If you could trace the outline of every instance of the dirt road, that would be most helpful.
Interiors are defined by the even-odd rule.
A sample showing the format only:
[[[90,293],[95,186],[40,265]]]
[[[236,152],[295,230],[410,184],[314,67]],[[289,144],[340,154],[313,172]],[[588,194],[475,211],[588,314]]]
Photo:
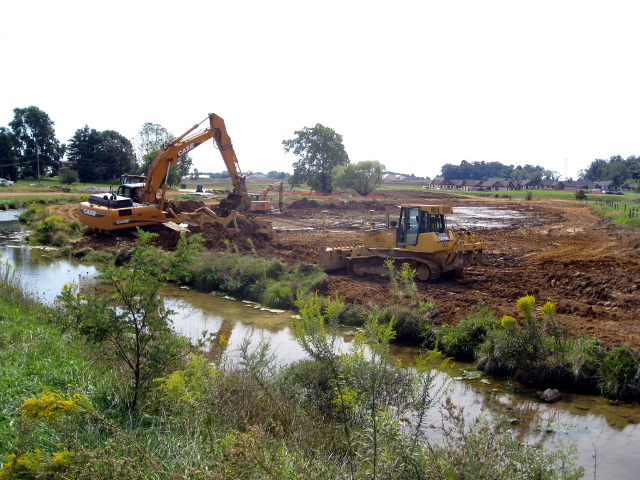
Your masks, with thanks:
[[[328,210],[326,224],[330,239],[360,240],[372,209],[377,223],[384,221],[386,205],[395,206],[401,203],[448,204],[458,208],[474,207],[476,212],[497,210],[503,213],[488,226],[474,225],[473,215],[464,226],[481,234],[487,243],[484,264],[465,271],[463,277],[432,284],[419,284],[419,294],[422,299],[434,302],[438,310],[437,322],[454,323],[483,305],[501,315],[519,316],[514,303],[519,297],[530,294],[536,296],[538,308],[548,301],[556,303],[558,319],[570,330],[599,337],[608,346],[626,342],[640,350],[640,229],[613,224],[594,215],[588,207],[551,201],[512,201],[506,198],[473,198],[427,192],[398,190],[384,192],[384,196],[362,201],[356,195],[312,200],[298,200],[294,197],[285,197],[284,214],[271,216],[278,234],[274,240],[256,242],[259,255],[279,258],[290,264],[302,263],[317,264],[316,246],[320,243],[322,232],[322,210]],[[384,278],[355,278],[342,273],[330,275],[326,294],[338,293],[345,301],[360,304],[387,303],[391,300],[389,281]],[[215,240],[221,233],[214,229],[209,232],[208,248],[224,248]],[[107,248],[114,248],[115,242],[109,247],[101,240],[88,238],[83,244],[103,245]],[[236,243],[245,245],[241,238],[235,238]]]

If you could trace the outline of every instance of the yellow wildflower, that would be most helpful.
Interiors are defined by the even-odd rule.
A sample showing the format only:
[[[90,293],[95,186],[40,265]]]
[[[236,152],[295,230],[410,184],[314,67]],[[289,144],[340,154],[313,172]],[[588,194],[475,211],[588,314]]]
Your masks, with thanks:
[[[542,307],[542,312],[549,317],[552,318],[554,317],[556,311],[556,307],[554,303],[552,302],[546,302]]]
[[[501,320],[501,325],[506,328],[511,328],[516,326],[517,324],[517,320],[513,317],[508,315],[504,315]]]
[[[518,299],[516,304],[518,309],[523,313],[526,318],[532,317],[534,312],[535,300],[536,302],[535,296],[531,295],[527,295]]]
[[[92,404],[88,398],[80,394],[76,394],[66,399],[60,395],[46,390],[37,396],[27,399],[20,407],[23,411],[23,415],[34,420],[43,419],[55,419],[67,413],[73,413],[81,409],[87,410],[92,408]]]
[[[69,449],[68,451],[66,448],[61,451],[53,453],[51,464],[56,467],[61,467],[69,465],[71,461]]]

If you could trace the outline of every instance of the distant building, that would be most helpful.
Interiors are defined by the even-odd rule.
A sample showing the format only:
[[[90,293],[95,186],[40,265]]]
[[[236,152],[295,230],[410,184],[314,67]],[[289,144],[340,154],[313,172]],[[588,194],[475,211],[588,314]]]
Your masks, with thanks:
[[[482,182],[482,188],[486,191],[503,191],[516,190],[515,186],[511,180],[507,178],[499,178],[495,177]]]

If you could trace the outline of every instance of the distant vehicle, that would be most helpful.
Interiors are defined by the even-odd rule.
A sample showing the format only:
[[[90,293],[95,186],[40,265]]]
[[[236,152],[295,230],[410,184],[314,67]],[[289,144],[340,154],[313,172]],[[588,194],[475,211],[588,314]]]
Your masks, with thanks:
[[[13,181],[2,178],[0,178],[0,185],[6,186],[10,186],[14,184],[14,182]]]
[[[613,193],[616,195],[624,195],[624,192],[620,191],[617,191]]]
[[[611,191],[602,191],[602,194],[605,194],[610,195],[614,193]]]

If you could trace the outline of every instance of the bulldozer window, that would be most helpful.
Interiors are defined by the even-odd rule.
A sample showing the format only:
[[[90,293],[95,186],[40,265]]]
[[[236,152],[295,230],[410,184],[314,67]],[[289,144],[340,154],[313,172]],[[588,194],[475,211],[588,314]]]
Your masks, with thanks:
[[[441,233],[445,231],[445,219],[444,215],[438,214],[436,215],[430,215],[430,231],[436,232],[440,232]]]
[[[406,215],[404,220],[405,230],[406,231],[405,242],[407,244],[411,244],[415,245],[417,241],[418,234],[421,222],[421,211],[417,208],[410,208],[405,211]]]

